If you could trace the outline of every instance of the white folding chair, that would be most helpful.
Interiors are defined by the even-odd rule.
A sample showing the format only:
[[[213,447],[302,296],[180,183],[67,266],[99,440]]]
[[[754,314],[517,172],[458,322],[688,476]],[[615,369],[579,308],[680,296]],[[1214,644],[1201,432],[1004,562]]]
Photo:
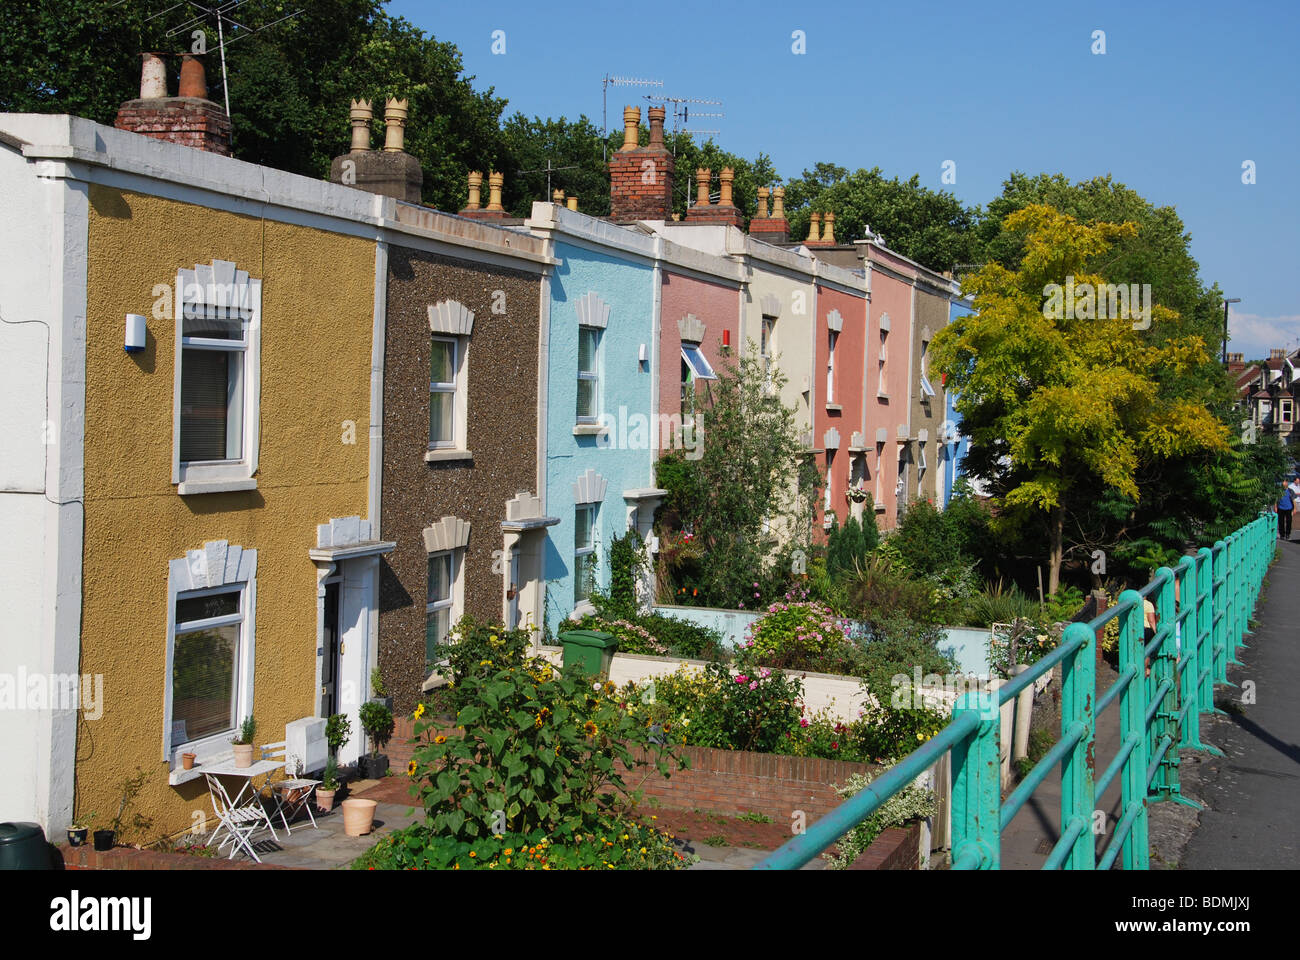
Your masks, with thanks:
[[[231,846],[230,859],[234,859],[237,852],[242,848],[257,862],[261,862],[251,843],[251,835],[264,826],[269,829],[273,837],[278,841],[269,817],[261,804],[258,793],[254,793],[250,801],[242,806],[236,806],[231,800],[224,786],[216,775],[205,774],[214,811],[219,823],[208,842],[209,846],[217,841],[223,829],[229,835],[216,846],[219,854],[227,845]]]
[[[311,807],[311,801],[314,790],[322,781],[301,777],[303,762],[297,756],[287,753],[286,741],[262,745],[262,759],[283,759],[286,778],[268,783],[275,806],[272,815],[279,815],[286,831],[291,835],[290,822],[301,810],[306,810],[314,828],[318,829]]]

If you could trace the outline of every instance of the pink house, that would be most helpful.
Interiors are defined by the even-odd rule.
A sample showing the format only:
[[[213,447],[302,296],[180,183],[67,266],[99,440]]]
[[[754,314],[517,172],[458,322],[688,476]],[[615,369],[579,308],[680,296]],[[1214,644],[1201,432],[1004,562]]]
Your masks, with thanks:
[[[893,529],[897,524],[900,506],[906,502],[914,463],[910,417],[911,393],[911,351],[916,265],[874,243],[865,243],[870,299],[870,320],[867,341],[867,377],[866,432],[874,482],[872,490],[880,530]]]
[[[814,407],[814,448],[821,448],[820,462],[826,486],[817,517],[823,530],[828,526],[832,512],[842,526],[850,515],[861,519],[865,504],[850,497],[850,487],[873,494],[877,466],[868,454],[875,449],[866,431],[868,405],[877,402],[867,387],[876,381],[868,366],[867,301],[861,292],[851,292],[823,283],[816,285],[816,315],[814,327],[813,380],[817,401]]]
[[[677,415],[688,418],[697,410],[706,410],[710,403],[710,380],[724,368],[724,363],[735,356],[740,309],[740,289],[738,283],[708,279],[696,274],[673,270],[665,266],[661,275],[658,383],[658,413],[661,419]]]

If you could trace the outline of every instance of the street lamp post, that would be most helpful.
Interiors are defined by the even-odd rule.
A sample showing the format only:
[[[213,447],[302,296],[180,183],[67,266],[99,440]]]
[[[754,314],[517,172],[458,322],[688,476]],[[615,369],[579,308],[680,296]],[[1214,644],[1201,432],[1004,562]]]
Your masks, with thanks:
[[[1226,367],[1227,361],[1228,329],[1229,305],[1233,303],[1240,303],[1242,298],[1225,298],[1223,301],[1224,313],[1223,336],[1222,361]]]

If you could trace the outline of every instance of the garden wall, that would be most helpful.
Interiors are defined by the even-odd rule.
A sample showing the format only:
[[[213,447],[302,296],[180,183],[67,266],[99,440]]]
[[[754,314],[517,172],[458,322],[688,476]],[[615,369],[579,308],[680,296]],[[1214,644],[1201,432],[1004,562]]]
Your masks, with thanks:
[[[748,628],[761,617],[762,613],[719,608],[665,605],[653,605],[652,612],[662,615],[688,621],[701,626],[718,630],[723,634],[724,642],[736,647],[745,640]]]
[[[136,849],[132,847],[116,847],[107,851],[97,851],[90,845],[74,847],[64,843],[57,846],[57,857],[61,857],[64,870],[276,870],[295,869],[278,865],[239,860]]]

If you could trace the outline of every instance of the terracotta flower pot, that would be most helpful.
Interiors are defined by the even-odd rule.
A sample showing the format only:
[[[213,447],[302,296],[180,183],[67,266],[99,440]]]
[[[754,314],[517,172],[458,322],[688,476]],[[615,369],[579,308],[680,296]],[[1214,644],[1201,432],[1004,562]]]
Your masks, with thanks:
[[[359,837],[369,833],[372,828],[375,809],[377,805],[377,801],[359,798],[352,798],[342,802],[345,835]]]
[[[336,791],[332,790],[327,790],[317,787],[316,792],[316,802],[318,809],[322,812],[329,812],[333,807]]]
[[[234,760],[234,766],[237,768],[246,768],[252,766],[253,756],[253,744],[233,744]]]
[[[197,755],[191,752],[182,753],[182,765],[184,770],[192,770]]]

